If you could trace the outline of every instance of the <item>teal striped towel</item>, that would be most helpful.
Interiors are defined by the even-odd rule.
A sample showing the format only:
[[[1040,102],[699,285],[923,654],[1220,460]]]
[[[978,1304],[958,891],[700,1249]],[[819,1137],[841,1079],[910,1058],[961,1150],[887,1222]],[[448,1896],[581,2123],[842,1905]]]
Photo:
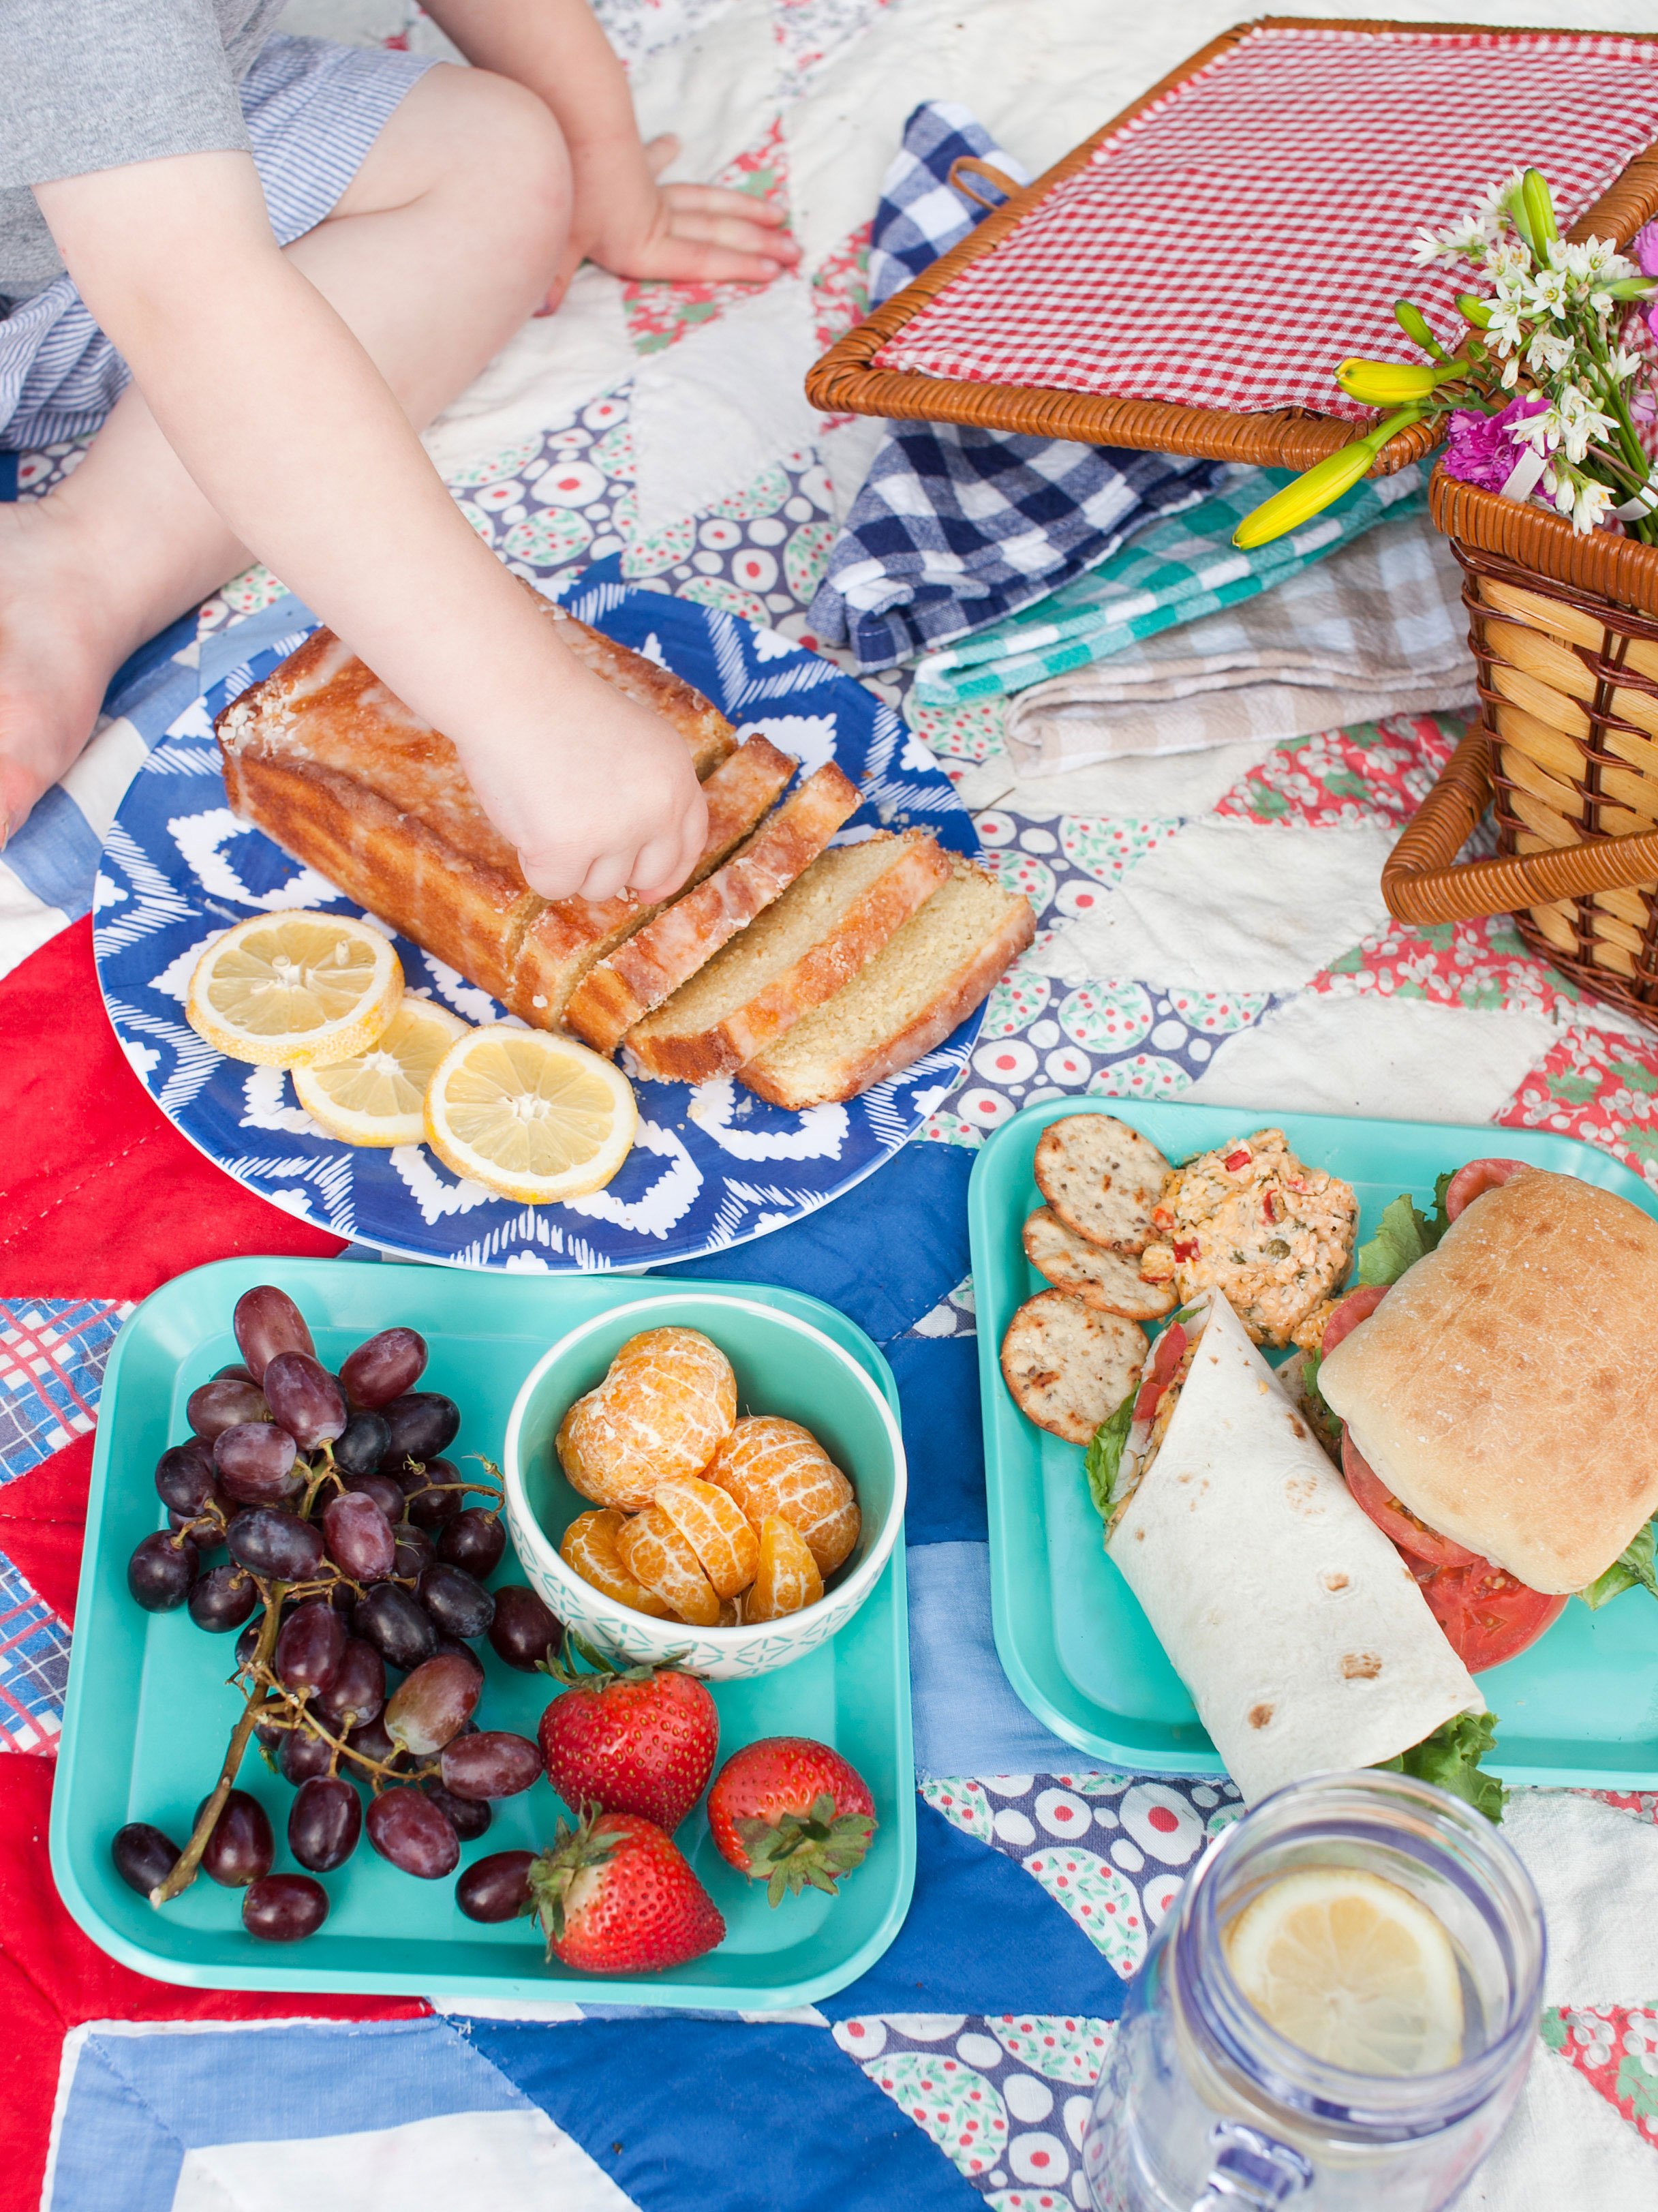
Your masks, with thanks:
[[[1242,518],[1291,479],[1291,472],[1241,467],[1219,492],[1143,531],[1101,565],[1005,622],[919,662],[915,680],[915,703],[928,708],[951,707],[1016,691],[1102,659],[1139,641],[1250,599],[1351,542],[1389,513],[1402,514],[1425,503],[1423,465],[1414,464],[1390,477],[1365,480],[1335,508],[1317,517],[1303,529],[1246,553],[1231,545],[1231,536]]]

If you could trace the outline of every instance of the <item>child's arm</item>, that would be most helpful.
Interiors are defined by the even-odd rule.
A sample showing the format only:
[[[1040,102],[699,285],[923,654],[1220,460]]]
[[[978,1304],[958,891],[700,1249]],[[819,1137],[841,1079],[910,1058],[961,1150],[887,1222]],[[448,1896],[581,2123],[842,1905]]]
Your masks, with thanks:
[[[799,249],[784,228],[784,215],[755,197],[720,187],[690,184],[657,185],[656,174],[675,157],[678,143],[670,137],[641,146],[624,71],[585,0],[427,0],[427,10],[473,64],[517,81],[541,98],[556,116],[570,151],[575,194],[570,252],[553,295],[556,299],[584,258],[626,277],[764,283],[799,259]]]
[[[165,436],[225,523],[337,631],[411,708],[453,739],[490,817],[519,850],[526,878],[546,896],[608,896],[624,886],[664,896],[688,873],[705,836],[706,808],[683,743],[671,727],[578,665],[526,595],[461,517],[386,383],[342,319],[276,246],[254,165],[245,153],[203,152],[155,160],[36,185],[36,198],[90,311],[125,356]]]

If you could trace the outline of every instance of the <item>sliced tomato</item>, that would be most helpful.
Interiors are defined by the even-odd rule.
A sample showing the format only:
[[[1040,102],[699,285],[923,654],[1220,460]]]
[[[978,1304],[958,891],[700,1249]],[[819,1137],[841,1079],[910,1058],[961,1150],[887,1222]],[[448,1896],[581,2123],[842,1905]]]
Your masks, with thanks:
[[[1158,1401],[1172,1379],[1190,1340],[1183,1325],[1175,1322],[1165,1329],[1158,1339],[1151,1363],[1137,1395],[1132,1418],[1135,1422],[1153,1419]]]
[[[1387,1295],[1388,1285],[1372,1285],[1357,1288],[1350,1292],[1332,1312],[1326,1324],[1321,1347],[1321,1357],[1327,1356],[1359,1323],[1373,1313]]]
[[[1488,1563],[1420,1520],[1391,1493],[1353,1444],[1350,1432],[1344,1431],[1342,1448],[1343,1472],[1354,1500],[1411,1560],[1437,1567],[1463,1568]]]
[[[1478,1673],[1508,1662],[1530,1646],[1558,1619],[1568,1601],[1564,1594],[1547,1594],[1533,1589],[1489,1560],[1479,1559],[1467,1566],[1412,1565],[1420,1587],[1444,1634],[1470,1672]]]
[[[1445,1193],[1445,1209],[1448,1219],[1454,1223],[1473,1200],[1527,1170],[1529,1163],[1512,1158],[1493,1157],[1468,1162],[1452,1176]]]

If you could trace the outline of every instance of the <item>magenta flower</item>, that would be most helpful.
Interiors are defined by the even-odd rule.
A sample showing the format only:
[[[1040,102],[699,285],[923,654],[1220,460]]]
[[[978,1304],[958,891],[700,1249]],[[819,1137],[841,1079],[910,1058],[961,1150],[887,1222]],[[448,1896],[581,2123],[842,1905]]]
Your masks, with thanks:
[[[1488,416],[1471,410],[1455,410],[1448,417],[1444,465],[1448,475],[1500,494],[1518,461],[1530,451],[1528,445],[1515,441],[1511,429],[1519,421],[1546,407],[1547,402],[1539,394],[1518,396],[1498,414]]]
[[[1630,255],[1635,259],[1643,274],[1650,276],[1658,275],[1658,221],[1647,224],[1635,234],[1629,249]]]

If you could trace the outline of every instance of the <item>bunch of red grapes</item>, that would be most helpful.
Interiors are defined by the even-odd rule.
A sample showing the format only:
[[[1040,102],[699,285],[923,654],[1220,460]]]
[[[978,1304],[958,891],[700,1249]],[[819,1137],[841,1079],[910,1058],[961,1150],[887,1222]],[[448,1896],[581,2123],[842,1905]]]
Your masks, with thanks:
[[[139,1542],[128,1565],[129,1590],[147,1611],[186,1608],[197,1626],[214,1634],[237,1632],[237,1673],[247,1698],[216,1789],[203,1801],[185,1850],[149,1823],[131,1822],[113,1838],[112,1858],[124,1881],[161,1905],[204,1870],[220,1884],[244,1890],[243,1924],[264,1941],[297,1941],[324,1924],[330,1900],[317,1876],[343,1866],[366,1829],[373,1849],[407,1874],[433,1881],[454,1872],[462,1845],[489,1829],[491,1802],[526,1790],[544,1770],[538,1747],[525,1737],[477,1725],[484,1670],[471,1645],[484,1636],[506,1663],[527,1672],[557,1656],[563,1628],[528,1586],[484,1587],[506,1551],[497,1486],[463,1476],[446,1454],[459,1432],[459,1409],[446,1395],[416,1389],[428,1356],[423,1338],[409,1328],[387,1328],[357,1346],[332,1374],[319,1361],[306,1320],[285,1292],[267,1285],[247,1291],[234,1308],[234,1335],[243,1358],[196,1389],[187,1403],[191,1437],[162,1453],[154,1478],[169,1522]],[[253,1796],[232,1787],[244,1748],[256,1735],[275,1769],[295,1787],[287,1842],[303,1874],[274,1873],[275,1840],[269,1816]],[[459,1881],[459,1902],[475,1919],[509,1918],[522,1908],[525,1852],[478,1861]]]

